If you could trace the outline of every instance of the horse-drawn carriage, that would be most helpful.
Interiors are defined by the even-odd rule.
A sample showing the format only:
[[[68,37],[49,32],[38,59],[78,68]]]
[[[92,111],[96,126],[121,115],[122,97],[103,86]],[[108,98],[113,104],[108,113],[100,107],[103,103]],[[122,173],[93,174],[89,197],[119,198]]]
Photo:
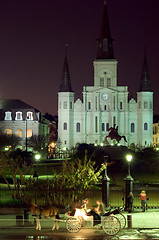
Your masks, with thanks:
[[[107,235],[112,236],[117,234],[121,229],[125,227],[126,223],[126,219],[124,215],[121,213],[120,209],[114,209],[116,210],[106,212],[101,218],[98,214],[93,211],[93,210],[87,213],[86,212],[84,208],[77,208],[75,209],[75,213],[72,217],[70,214],[66,213],[63,218],[57,217],[57,212],[56,208],[53,207],[40,209],[37,205],[32,205],[32,209],[31,210],[32,214],[36,220],[36,230],[41,230],[40,220],[42,216],[46,217],[50,217],[53,218],[53,226],[52,230],[54,230],[56,226],[57,230],[58,229],[61,222],[65,223],[66,228],[69,232],[74,233],[76,233],[80,231],[87,221],[92,221],[91,225],[92,227],[96,225],[100,228],[102,228]]]

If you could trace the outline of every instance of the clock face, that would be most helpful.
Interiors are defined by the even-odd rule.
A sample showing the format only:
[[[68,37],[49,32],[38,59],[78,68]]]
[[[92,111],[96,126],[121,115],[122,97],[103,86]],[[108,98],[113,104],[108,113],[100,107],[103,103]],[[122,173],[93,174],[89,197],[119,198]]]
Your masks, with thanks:
[[[108,100],[109,96],[107,93],[103,93],[101,96],[104,101]]]

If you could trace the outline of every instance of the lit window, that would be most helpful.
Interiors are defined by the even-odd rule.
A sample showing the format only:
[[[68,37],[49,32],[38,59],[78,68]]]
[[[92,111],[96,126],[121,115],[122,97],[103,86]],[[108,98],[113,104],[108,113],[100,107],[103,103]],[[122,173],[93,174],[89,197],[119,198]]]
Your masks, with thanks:
[[[23,133],[22,129],[18,129],[15,131],[15,135],[18,137],[23,137]]]
[[[16,112],[16,115],[15,120],[22,120],[22,112]]]
[[[6,135],[11,136],[12,134],[12,130],[10,129],[5,129],[5,133]]]
[[[144,123],[144,130],[148,130],[148,124],[146,123]]]
[[[27,129],[27,138],[29,138],[33,136],[33,130],[31,129]]]
[[[65,122],[63,126],[63,129],[66,130],[67,130],[67,123]]]
[[[148,104],[145,100],[144,105],[144,109],[148,109]]]
[[[105,125],[106,124],[102,123],[102,131],[105,131]]]
[[[100,78],[100,87],[104,87],[104,78],[102,78],[104,77]]]
[[[80,132],[80,123],[77,123],[76,126],[76,132]]]
[[[66,109],[67,109],[67,102],[64,102],[63,104],[63,108]]]
[[[31,112],[27,112],[27,120],[33,120],[33,113]]]
[[[106,126],[106,131],[109,131],[109,123],[107,123]]]
[[[107,78],[107,87],[111,87],[111,78]]]
[[[9,112],[5,112],[5,120],[12,120],[11,112],[7,111]]]
[[[135,132],[135,124],[133,123],[131,123],[131,133]]]

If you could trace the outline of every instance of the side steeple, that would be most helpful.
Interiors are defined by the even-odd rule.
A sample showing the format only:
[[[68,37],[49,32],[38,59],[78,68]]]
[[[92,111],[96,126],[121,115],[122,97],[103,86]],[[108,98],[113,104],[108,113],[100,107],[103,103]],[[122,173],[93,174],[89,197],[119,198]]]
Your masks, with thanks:
[[[152,92],[151,87],[151,83],[149,73],[147,59],[146,54],[146,50],[145,52],[143,66],[141,77],[140,83],[139,92]]]
[[[62,74],[60,85],[60,89],[59,92],[73,92],[72,89],[70,77],[68,63],[67,56],[67,52],[65,49],[65,55]]]
[[[113,39],[111,38],[111,34],[110,29],[108,15],[107,10],[106,1],[104,1],[104,8],[102,22],[100,34],[100,36],[98,40],[97,52],[97,56],[96,59],[114,59],[113,43]]]

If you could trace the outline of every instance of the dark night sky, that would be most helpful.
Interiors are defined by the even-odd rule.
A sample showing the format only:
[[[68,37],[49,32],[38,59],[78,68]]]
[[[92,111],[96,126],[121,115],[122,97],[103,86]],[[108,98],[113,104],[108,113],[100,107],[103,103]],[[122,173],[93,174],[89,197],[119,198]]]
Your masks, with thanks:
[[[17,98],[35,107],[44,113],[57,114],[57,94],[61,77],[65,50],[64,44],[69,43],[68,52],[68,60],[72,85],[77,97],[81,96],[83,85],[93,85],[93,61],[96,56],[96,40],[99,36],[104,0],[66,0],[68,1],[60,0],[0,0],[0,98]],[[108,11],[111,33],[114,40],[114,48],[115,56],[118,61],[118,85],[129,85],[129,92],[136,92],[139,86],[144,54],[144,49],[146,45],[148,63],[152,86],[154,93],[154,112],[159,114],[159,13],[159,0],[107,0]]]

